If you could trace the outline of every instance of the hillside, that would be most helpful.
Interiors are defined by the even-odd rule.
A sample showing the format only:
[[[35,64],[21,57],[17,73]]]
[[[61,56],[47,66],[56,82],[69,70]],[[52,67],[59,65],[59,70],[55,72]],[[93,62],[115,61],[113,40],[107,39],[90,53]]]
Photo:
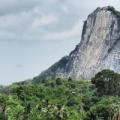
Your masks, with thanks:
[[[92,13],[88,16],[87,20],[84,23],[83,30],[80,43],[76,46],[76,47],[69,55],[69,56],[64,57],[59,61],[46,70],[41,73],[41,74],[37,77],[46,79],[55,78],[64,78],[62,79],[69,78],[69,77],[76,80],[83,79],[90,79],[98,72],[104,69],[109,69],[114,70],[114,71],[119,73],[120,71],[120,13],[117,11],[112,7],[108,6],[109,7],[98,8]]]

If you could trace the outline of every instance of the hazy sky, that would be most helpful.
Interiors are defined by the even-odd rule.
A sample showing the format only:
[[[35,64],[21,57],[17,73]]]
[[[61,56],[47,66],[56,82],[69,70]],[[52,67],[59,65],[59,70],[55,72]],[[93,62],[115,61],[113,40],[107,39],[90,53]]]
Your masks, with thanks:
[[[91,12],[99,6],[106,6],[110,5],[114,6],[118,10],[120,10],[120,0],[0,0],[0,84],[4,84],[6,85],[16,81],[26,80],[24,79],[32,78],[37,75],[43,70],[47,68],[62,57],[66,55],[76,47],[74,46],[80,42],[80,41],[83,22]]]

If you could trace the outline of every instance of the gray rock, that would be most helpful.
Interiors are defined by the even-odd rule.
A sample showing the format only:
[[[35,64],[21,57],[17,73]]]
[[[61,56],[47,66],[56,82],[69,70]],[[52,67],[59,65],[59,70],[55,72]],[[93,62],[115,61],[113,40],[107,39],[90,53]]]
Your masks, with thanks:
[[[115,71],[116,72],[120,72],[120,13],[117,11],[112,7],[108,6],[109,7],[98,8],[91,14],[89,15],[87,19],[84,23],[83,30],[81,38],[81,41],[71,53],[67,56],[63,58],[48,69],[45,71],[41,73],[39,77],[47,79],[56,78],[60,77],[61,78],[67,78],[71,77],[71,78],[76,80],[85,79],[90,79],[98,72],[104,69],[110,69]]]

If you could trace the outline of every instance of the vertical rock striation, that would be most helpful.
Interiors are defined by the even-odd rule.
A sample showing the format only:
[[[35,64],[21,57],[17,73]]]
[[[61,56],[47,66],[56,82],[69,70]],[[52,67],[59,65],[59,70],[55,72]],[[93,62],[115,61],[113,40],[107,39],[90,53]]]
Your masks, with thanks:
[[[81,41],[76,47],[69,55],[69,56],[64,57],[59,61],[52,66],[47,70],[41,73],[39,77],[47,79],[60,77],[63,78],[67,78],[71,77],[71,78],[76,80],[83,79],[90,79],[98,72],[104,69],[110,69],[115,71],[116,72],[120,72],[120,13],[117,11],[112,7],[108,6],[109,7],[98,8],[91,14],[89,15],[87,19],[84,23],[83,30],[81,38]]]

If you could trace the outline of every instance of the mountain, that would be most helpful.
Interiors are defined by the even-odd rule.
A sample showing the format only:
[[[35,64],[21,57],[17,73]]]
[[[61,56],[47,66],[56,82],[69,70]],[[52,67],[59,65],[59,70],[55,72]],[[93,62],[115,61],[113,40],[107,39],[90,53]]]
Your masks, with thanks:
[[[69,77],[76,80],[83,79],[90,79],[98,72],[104,69],[110,69],[115,71],[116,72],[120,72],[120,12],[116,11],[113,7],[108,6],[101,8],[97,8],[94,12],[89,15],[87,19],[84,23],[81,39],[80,43],[76,46],[76,47],[69,55],[69,56],[64,57],[45,71],[44,71],[37,77],[47,79],[60,77],[61,78],[69,78]]]

